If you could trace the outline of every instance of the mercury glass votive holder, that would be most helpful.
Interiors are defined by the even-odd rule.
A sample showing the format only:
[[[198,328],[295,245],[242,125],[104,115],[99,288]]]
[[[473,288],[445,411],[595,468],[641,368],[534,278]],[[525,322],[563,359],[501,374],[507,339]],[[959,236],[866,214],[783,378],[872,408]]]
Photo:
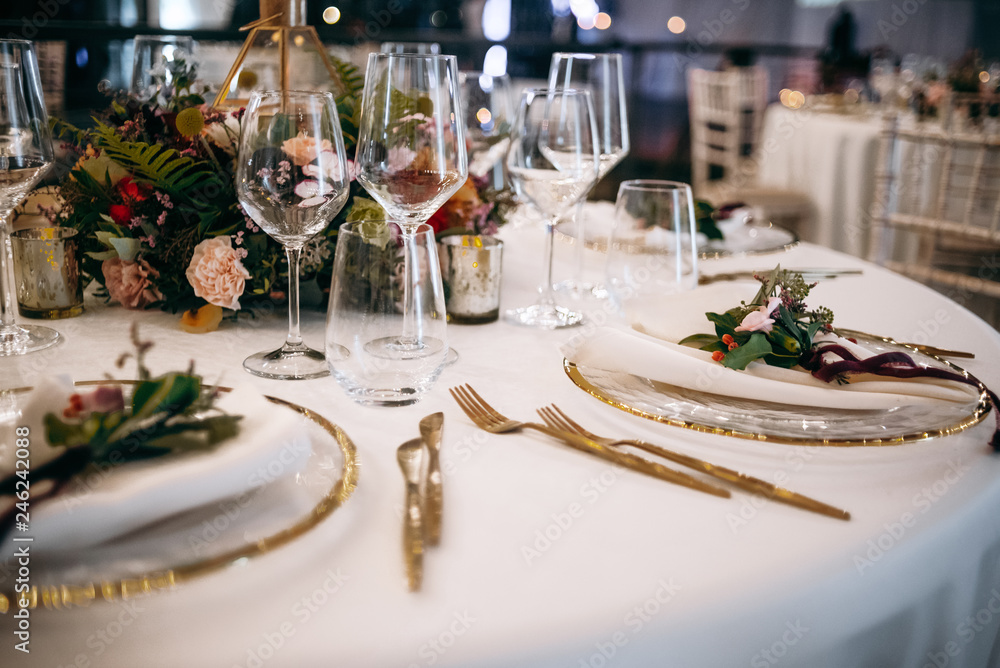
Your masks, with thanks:
[[[13,232],[11,238],[14,261],[15,287],[19,313],[24,317],[42,319],[56,319],[77,316],[83,312],[83,286],[80,275],[78,260],[77,229],[63,227],[24,228]]]
[[[502,242],[495,237],[479,235],[454,235],[445,237],[439,242],[448,321],[459,324],[482,324],[496,321],[499,315],[500,293],[502,273]]]

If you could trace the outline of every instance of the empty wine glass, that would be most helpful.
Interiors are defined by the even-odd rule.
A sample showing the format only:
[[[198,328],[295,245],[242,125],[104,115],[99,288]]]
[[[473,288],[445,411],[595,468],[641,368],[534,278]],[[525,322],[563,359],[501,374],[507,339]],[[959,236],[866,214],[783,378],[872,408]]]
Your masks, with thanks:
[[[194,40],[188,36],[166,35],[138,35],[133,42],[133,65],[130,88],[131,92],[140,99],[146,100],[156,96],[159,79],[168,87],[172,84],[173,76],[171,65],[175,60],[190,58],[194,48]]]
[[[572,89],[529,89],[523,93],[511,133],[511,141],[506,160],[511,181],[519,195],[530,201],[547,218],[545,250],[545,273],[536,305],[506,311],[505,317],[513,323],[549,329],[578,325],[583,319],[582,313],[557,305],[552,284],[553,233],[556,224],[589,190],[597,180],[599,171],[599,153],[597,131],[590,92]]]
[[[598,131],[599,163],[598,181],[603,178],[629,153],[630,145],[626,108],[622,56],[616,53],[595,54],[591,53],[564,53],[558,52],[553,54],[550,66],[548,87],[552,89],[559,88],[571,88],[590,91],[593,98],[595,118]],[[572,235],[578,240],[575,246],[575,278],[558,283],[557,288],[579,296],[589,294],[604,295],[603,289],[582,281],[585,242],[585,215],[583,209],[586,195],[579,200],[575,209]]]
[[[43,349],[56,343],[61,335],[51,328],[34,325],[17,325],[14,320],[15,301],[12,280],[11,213],[37,183],[53,159],[53,148],[33,42],[23,40],[0,40],[0,356],[19,355]]]
[[[464,123],[462,123],[457,63],[455,56],[414,54],[372,53],[368,59],[356,156],[357,180],[385,210],[389,218],[400,225],[404,252],[403,333],[368,344],[382,348],[380,354],[396,358],[435,355],[446,345],[444,341],[423,331],[418,320],[413,317],[414,283],[409,273],[418,270],[418,261],[413,252],[413,236],[419,225],[426,222],[468,179],[468,168]],[[440,272],[440,266],[430,266],[425,271]]]
[[[509,144],[510,130],[514,112],[510,78],[506,75],[491,75],[476,71],[462,71],[460,76],[463,117],[466,126],[469,155],[469,171],[472,176],[479,177],[485,176],[503,157]]]
[[[306,346],[301,339],[299,320],[299,260],[303,245],[327,226],[345,204],[349,190],[349,175],[337,110],[332,94],[294,91],[263,91],[252,93],[242,124],[237,177],[237,196],[244,209],[259,227],[284,246],[288,265],[288,303],[289,329],[285,343],[277,350],[258,353],[244,360],[244,368],[254,375],[278,379],[305,379],[327,375],[329,371],[323,354]]]

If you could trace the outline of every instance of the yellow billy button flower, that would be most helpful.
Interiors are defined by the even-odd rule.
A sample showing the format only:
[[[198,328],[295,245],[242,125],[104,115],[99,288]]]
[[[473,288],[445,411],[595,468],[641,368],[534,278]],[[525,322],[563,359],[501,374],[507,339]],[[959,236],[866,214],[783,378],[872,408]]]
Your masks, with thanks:
[[[205,333],[217,330],[222,319],[223,313],[223,309],[219,306],[212,304],[207,304],[196,310],[188,310],[182,314],[180,322],[181,329],[190,333]]]
[[[201,110],[196,107],[190,107],[178,113],[175,121],[177,130],[182,135],[188,137],[193,137],[200,134],[205,124],[205,120]]]

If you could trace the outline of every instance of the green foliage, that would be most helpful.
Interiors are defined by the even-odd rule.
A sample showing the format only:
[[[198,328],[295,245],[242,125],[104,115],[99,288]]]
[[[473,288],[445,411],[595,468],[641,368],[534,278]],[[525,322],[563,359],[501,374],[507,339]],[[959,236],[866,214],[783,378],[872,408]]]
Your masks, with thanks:
[[[812,310],[807,309],[804,302],[814,284],[807,284],[799,273],[782,270],[779,265],[768,276],[758,277],[762,285],[753,299],[721,314],[709,312],[705,316],[715,327],[715,334],[695,334],[684,338],[679,343],[722,355],[721,362],[724,367],[743,370],[751,361],[760,360],[769,365],[790,368],[799,363],[800,358],[811,350],[816,333],[832,328],[833,315],[830,310],[822,307]],[[767,311],[770,301],[776,297],[781,301],[770,314],[773,323],[756,331],[737,330],[748,316],[755,311]]]

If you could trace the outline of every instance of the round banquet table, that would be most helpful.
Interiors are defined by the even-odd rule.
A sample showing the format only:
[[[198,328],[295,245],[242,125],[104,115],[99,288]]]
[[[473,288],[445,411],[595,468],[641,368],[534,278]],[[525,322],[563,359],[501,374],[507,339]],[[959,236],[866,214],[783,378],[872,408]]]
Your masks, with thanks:
[[[879,136],[884,124],[882,116],[875,111],[845,113],[804,108],[792,109],[776,103],[767,107],[759,145],[757,178],[760,185],[792,190],[808,194],[815,208],[811,223],[799,232],[804,240],[860,257],[867,257],[870,209],[874,199]]]
[[[353,405],[332,379],[281,382],[258,379],[241,370],[243,357],[283,338],[283,314],[224,323],[217,332],[199,335],[181,332],[175,315],[158,312],[133,313],[89,299],[84,316],[55,322],[66,341],[47,351],[0,362],[2,387],[34,385],[44,373],[70,374],[77,380],[103,377],[127,344],[131,321],[156,343],[147,360],[154,372],[183,368],[191,358],[204,378],[247,387],[309,407],[339,425],[356,445],[361,464],[357,489],[344,505],[316,527],[287,545],[174,588],[124,601],[98,601],[85,608],[32,611],[30,655],[15,652],[12,615],[0,615],[0,666],[278,667],[363,666],[809,666],[994,666],[1000,664],[1000,461],[987,444],[994,416],[961,433],[898,446],[840,448],[773,444],[689,431],[627,414],[580,391],[565,375],[557,345],[576,332],[531,330],[504,323],[449,328],[450,343],[461,355],[420,403],[397,409]],[[844,254],[805,244],[782,253],[704,261],[701,272],[782,266],[861,267],[864,274],[822,282],[809,300],[833,308],[839,325],[977,354],[962,365],[992,387],[1000,387],[1000,335],[962,307],[915,283]],[[596,433],[641,438],[770,480],[783,476],[789,488],[851,511],[851,521],[840,521],[734,491],[731,499],[718,498],[620,469],[531,432],[491,436],[473,427],[446,390],[468,382],[505,414],[527,421],[541,405],[555,403]],[[441,545],[426,551],[422,592],[406,592],[400,541],[404,486],[395,447],[417,435],[420,417],[443,410],[444,523]],[[531,302],[540,269],[542,234],[535,226],[505,227],[503,306]],[[304,313],[304,339],[322,345],[323,308]],[[566,275],[571,251],[564,241],[557,244],[557,275]],[[601,255],[588,250],[586,268],[598,277]],[[607,316],[599,302],[593,319]]]

